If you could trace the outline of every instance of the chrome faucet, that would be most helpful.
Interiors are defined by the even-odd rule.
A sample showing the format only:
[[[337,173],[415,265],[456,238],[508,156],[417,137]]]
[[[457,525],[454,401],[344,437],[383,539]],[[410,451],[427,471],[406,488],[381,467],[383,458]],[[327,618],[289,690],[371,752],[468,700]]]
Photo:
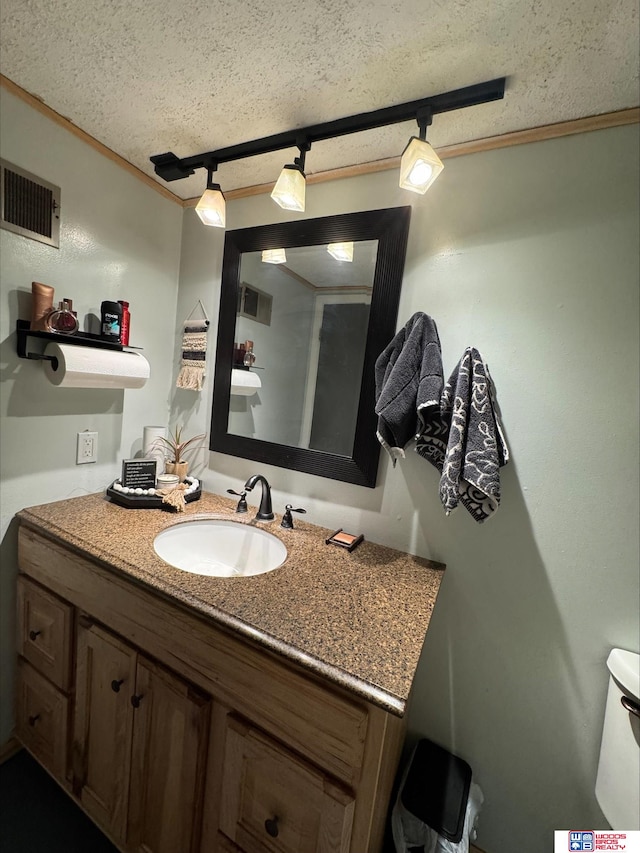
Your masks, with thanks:
[[[255,518],[258,520],[270,520],[274,519],[274,514],[272,508],[271,489],[269,483],[263,475],[259,474],[255,474],[248,479],[244,487],[246,491],[251,491],[258,481],[262,483],[262,494],[259,508]]]

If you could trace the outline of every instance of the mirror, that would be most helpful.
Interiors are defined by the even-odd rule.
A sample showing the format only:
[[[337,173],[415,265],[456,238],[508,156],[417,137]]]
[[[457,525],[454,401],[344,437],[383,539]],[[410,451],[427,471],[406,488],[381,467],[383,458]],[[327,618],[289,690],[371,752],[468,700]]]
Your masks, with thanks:
[[[380,447],[376,434],[374,366],[376,358],[394,336],[409,226],[410,207],[399,207],[228,231],[225,236],[210,448],[224,453],[370,487],[375,487]],[[284,249],[284,258],[269,259],[267,252]]]

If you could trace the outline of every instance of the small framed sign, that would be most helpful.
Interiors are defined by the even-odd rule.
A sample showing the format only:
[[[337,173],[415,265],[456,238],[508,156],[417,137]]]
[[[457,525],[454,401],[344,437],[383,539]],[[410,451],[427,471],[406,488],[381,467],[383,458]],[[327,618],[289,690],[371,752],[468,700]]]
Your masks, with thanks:
[[[131,459],[122,461],[122,470],[121,483],[123,487],[147,489],[156,487],[156,459]]]

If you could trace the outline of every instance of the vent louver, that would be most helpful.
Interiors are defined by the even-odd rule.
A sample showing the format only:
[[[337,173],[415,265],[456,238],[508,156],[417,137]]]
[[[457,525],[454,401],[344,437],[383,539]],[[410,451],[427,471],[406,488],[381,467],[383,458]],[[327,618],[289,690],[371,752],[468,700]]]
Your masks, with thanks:
[[[4,160],[0,160],[0,227],[54,247],[59,247],[60,204],[60,188]]]

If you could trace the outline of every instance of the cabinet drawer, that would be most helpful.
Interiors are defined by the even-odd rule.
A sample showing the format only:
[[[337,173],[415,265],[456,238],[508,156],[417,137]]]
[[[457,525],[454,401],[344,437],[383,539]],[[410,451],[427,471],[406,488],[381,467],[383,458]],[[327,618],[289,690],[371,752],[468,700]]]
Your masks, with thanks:
[[[61,689],[65,691],[69,689],[71,668],[72,612],[71,606],[25,578],[20,576],[17,585],[18,607],[17,621],[18,633],[17,643],[19,653],[41,673]]]
[[[68,698],[37,672],[24,660],[20,659],[18,665],[17,703],[16,714],[17,720],[16,729],[18,738],[51,773],[61,781],[65,780],[69,717]]]
[[[220,829],[246,853],[346,853],[349,849],[354,807],[353,795],[321,771],[257,729],[237,718],[228,717],[225,746]]]

